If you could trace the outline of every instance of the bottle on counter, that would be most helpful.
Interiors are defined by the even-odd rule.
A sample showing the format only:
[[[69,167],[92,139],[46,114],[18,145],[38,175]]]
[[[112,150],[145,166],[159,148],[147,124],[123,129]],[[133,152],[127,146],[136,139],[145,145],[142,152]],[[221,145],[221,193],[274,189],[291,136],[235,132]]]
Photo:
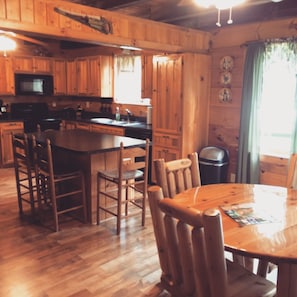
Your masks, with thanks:
[[[77,119],[81,119],[83,109],[82,109],[81,105],[78,105],[76,112],[76,117]]]
[[[120,112],[119,107],[116,107],[115,118],[116,121],[120,121]]]

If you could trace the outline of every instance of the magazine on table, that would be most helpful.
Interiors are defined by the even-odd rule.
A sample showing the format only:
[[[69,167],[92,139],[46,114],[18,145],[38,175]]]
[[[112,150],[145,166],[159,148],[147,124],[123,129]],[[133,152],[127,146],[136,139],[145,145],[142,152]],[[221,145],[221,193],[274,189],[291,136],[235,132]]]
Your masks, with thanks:
[[[236,204],[222,205],[221,208],[224,212],[226,214],[242,226],[249,225],[267,223],[272,223],[277,221],[276,218],[271,215],[266,211],[262,209],[257,208],[255,204],[256,203],[239,203],[241,204]]]

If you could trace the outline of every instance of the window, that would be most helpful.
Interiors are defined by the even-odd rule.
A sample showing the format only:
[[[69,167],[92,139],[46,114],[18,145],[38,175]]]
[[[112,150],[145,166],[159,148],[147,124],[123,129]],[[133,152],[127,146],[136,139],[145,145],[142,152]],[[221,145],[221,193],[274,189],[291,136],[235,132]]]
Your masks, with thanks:
[[[114,67],[115,71],[114,82],[114,99],[116,103],[142,104],[141,95],[142,70],[141,56],[123,55],[121,56],[116,56],[114,60]]]
[[[263,71],[263,80],[262,97],[260,101],[260,154],[286,157],[290,155],[291,144],[293,137],[296,114],[296,107],[295,96],[296,80],[295,57],[287,42],[279,43],[273,44],[266,49],[265,61]]]

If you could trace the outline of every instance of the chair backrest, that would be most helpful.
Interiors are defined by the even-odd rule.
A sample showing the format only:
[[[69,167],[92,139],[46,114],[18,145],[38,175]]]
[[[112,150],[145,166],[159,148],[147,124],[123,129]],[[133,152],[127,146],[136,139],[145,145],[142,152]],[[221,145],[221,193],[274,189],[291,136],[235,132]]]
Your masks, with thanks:
[[[130,171],[132,172],[136,170],[141,170],[143,173],[143,179],[147,181],[148,179],[148,170],[149,148],[149,140],[147,139],[144,147],[139,147],[129,148],[125,149],[122,142],[121,142],[120,146],[119,167],[119,179],[123,178],[124,171],[126,173]]]
[[[33,156],[31,156],[29,148],[29,144],[27,135],[23,133],[24,134],[12,134],[12,144],[14,161],[14,165],[16,181],[17,190],[19,202],[19,208],[22,213],[22,201],[26,201],[31,204],[32,212],[34,209],[34,204],[35,200],[34,196],[35,188],[35,182],[33,182],[35,175],[34,173]]]
[[[53,198],[55,194],[54,176],[54,172],[52,156],[51,144],[49,138],[44,142],[37,142],[35,137],[33,134],[32,139],[32,146],[34,157],[36,179],[38,199],[39,203],[43,200],[50,198],[53,204],[53,207],[56,207],[56,202]],[[43,183],[46,181],[47,186],[45,188]]]
[[[290,188],[297,189],[297,153],[295,153],[290,156],[288,171],[287,180],[287,185],[286,183],[287,188]]]
[[[173,292],[175,296],[199,296],[203,297],[218,296],[223,297],[227,296],[227,273],[224,249],[222,225],[220,212],[216,209],[208,210],[202,213],[195,209],[180,205],[174,199],[164,198],[162,190],[159,186],[153,186],[148,189],[148,194],[155,234],[159,255],[162,272],[161,283],[169,292]]]
[[[198,160],[198,154],[195,152],[190,154],[187,158],[165,162],[165,159],[158,159],[154,160],[154,166],[157,184],[162,188],[164,196],[172,198],[177,194],[187,189],[194,187],[200,186],[201,184],[200,174]]]

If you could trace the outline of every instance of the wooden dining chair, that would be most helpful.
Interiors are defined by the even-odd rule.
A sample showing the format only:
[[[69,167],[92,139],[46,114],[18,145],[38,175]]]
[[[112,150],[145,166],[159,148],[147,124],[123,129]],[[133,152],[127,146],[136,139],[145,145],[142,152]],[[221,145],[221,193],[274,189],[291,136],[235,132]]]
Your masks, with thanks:
[[[155,172],[156,178],[156,183],[162,188],[164,196],[172,198],[177,194],[187,189],[199,186],[201,186],[200,174],[198,160],[198,155],[196,152],[189,154],[187,158],[180,159],[166,162],[164,159],[157,159],[153,161],[154,165]]]
[[[288,189],[289,188],[297,189],[297,153],[293,153],[295,154],[291,154],[289,162],[288,172],[287,177],[287,181],[286,185]]]
[[[78,218],[82,218],[83,222],[86,222],[87,216],[87,210],[85,188],[85,178],[83,172],[79,170],[70,170],[66,168],[60,168],[54,165],[50,140],[48,139],[44,142],[37,142],[34,136],[32,138],[34,157],[37,191],[39,216],[41,221],[44,222],[45,215],[48,209],[51,211],[54,223],[54,230],[59,232],[59,217],[65,214],[74,215]]]
[[[116,169],[99,171],[97,175],[97,224],[99,224],[104,213],[106,218],[110,215],[117,217],[116,234],[120,235],[122,217],[126,217],[132,214],[132,211],[128,212],[128,205],[131,204],[137,209],[141,209],[142,225],[143,227],[145,224],[145,218],[148,182],[148,171],[149,149],[149,140],[147,139],[144,147],[124,148],[123,143],[120,144],[120,148],[118,162]],[[124,205],[124,215],[122,211],[122,205]]]
[[[225,259],[221,212],[217,209],[210,209],[203,212],[193,208],[179,204],[174,199],[164,198],[162,190],[159,186],[151,186],[148,191],[148,195],[150,206],[152,210],[152,219],[162,272],[161,279],[161,286],[174,296],[183,297],[195,296],[204,297],[261,297],[275,296],[276,290],[275,285],[266,279],[254,274],[238,264]],[[163,220],[162,229],[158,224]]]
[[[32,155],[30,153],[29,147],[28,138],[26,134],[22,133],[23,134],[12,134],[12,144],[14,161],[14,165],[18,202],[19,212],[22,216],[24,212],[23,202],[30,205],[30,212],[33,217],[35,216],[37,204],[37,199],[35,177],[35,173]]]

